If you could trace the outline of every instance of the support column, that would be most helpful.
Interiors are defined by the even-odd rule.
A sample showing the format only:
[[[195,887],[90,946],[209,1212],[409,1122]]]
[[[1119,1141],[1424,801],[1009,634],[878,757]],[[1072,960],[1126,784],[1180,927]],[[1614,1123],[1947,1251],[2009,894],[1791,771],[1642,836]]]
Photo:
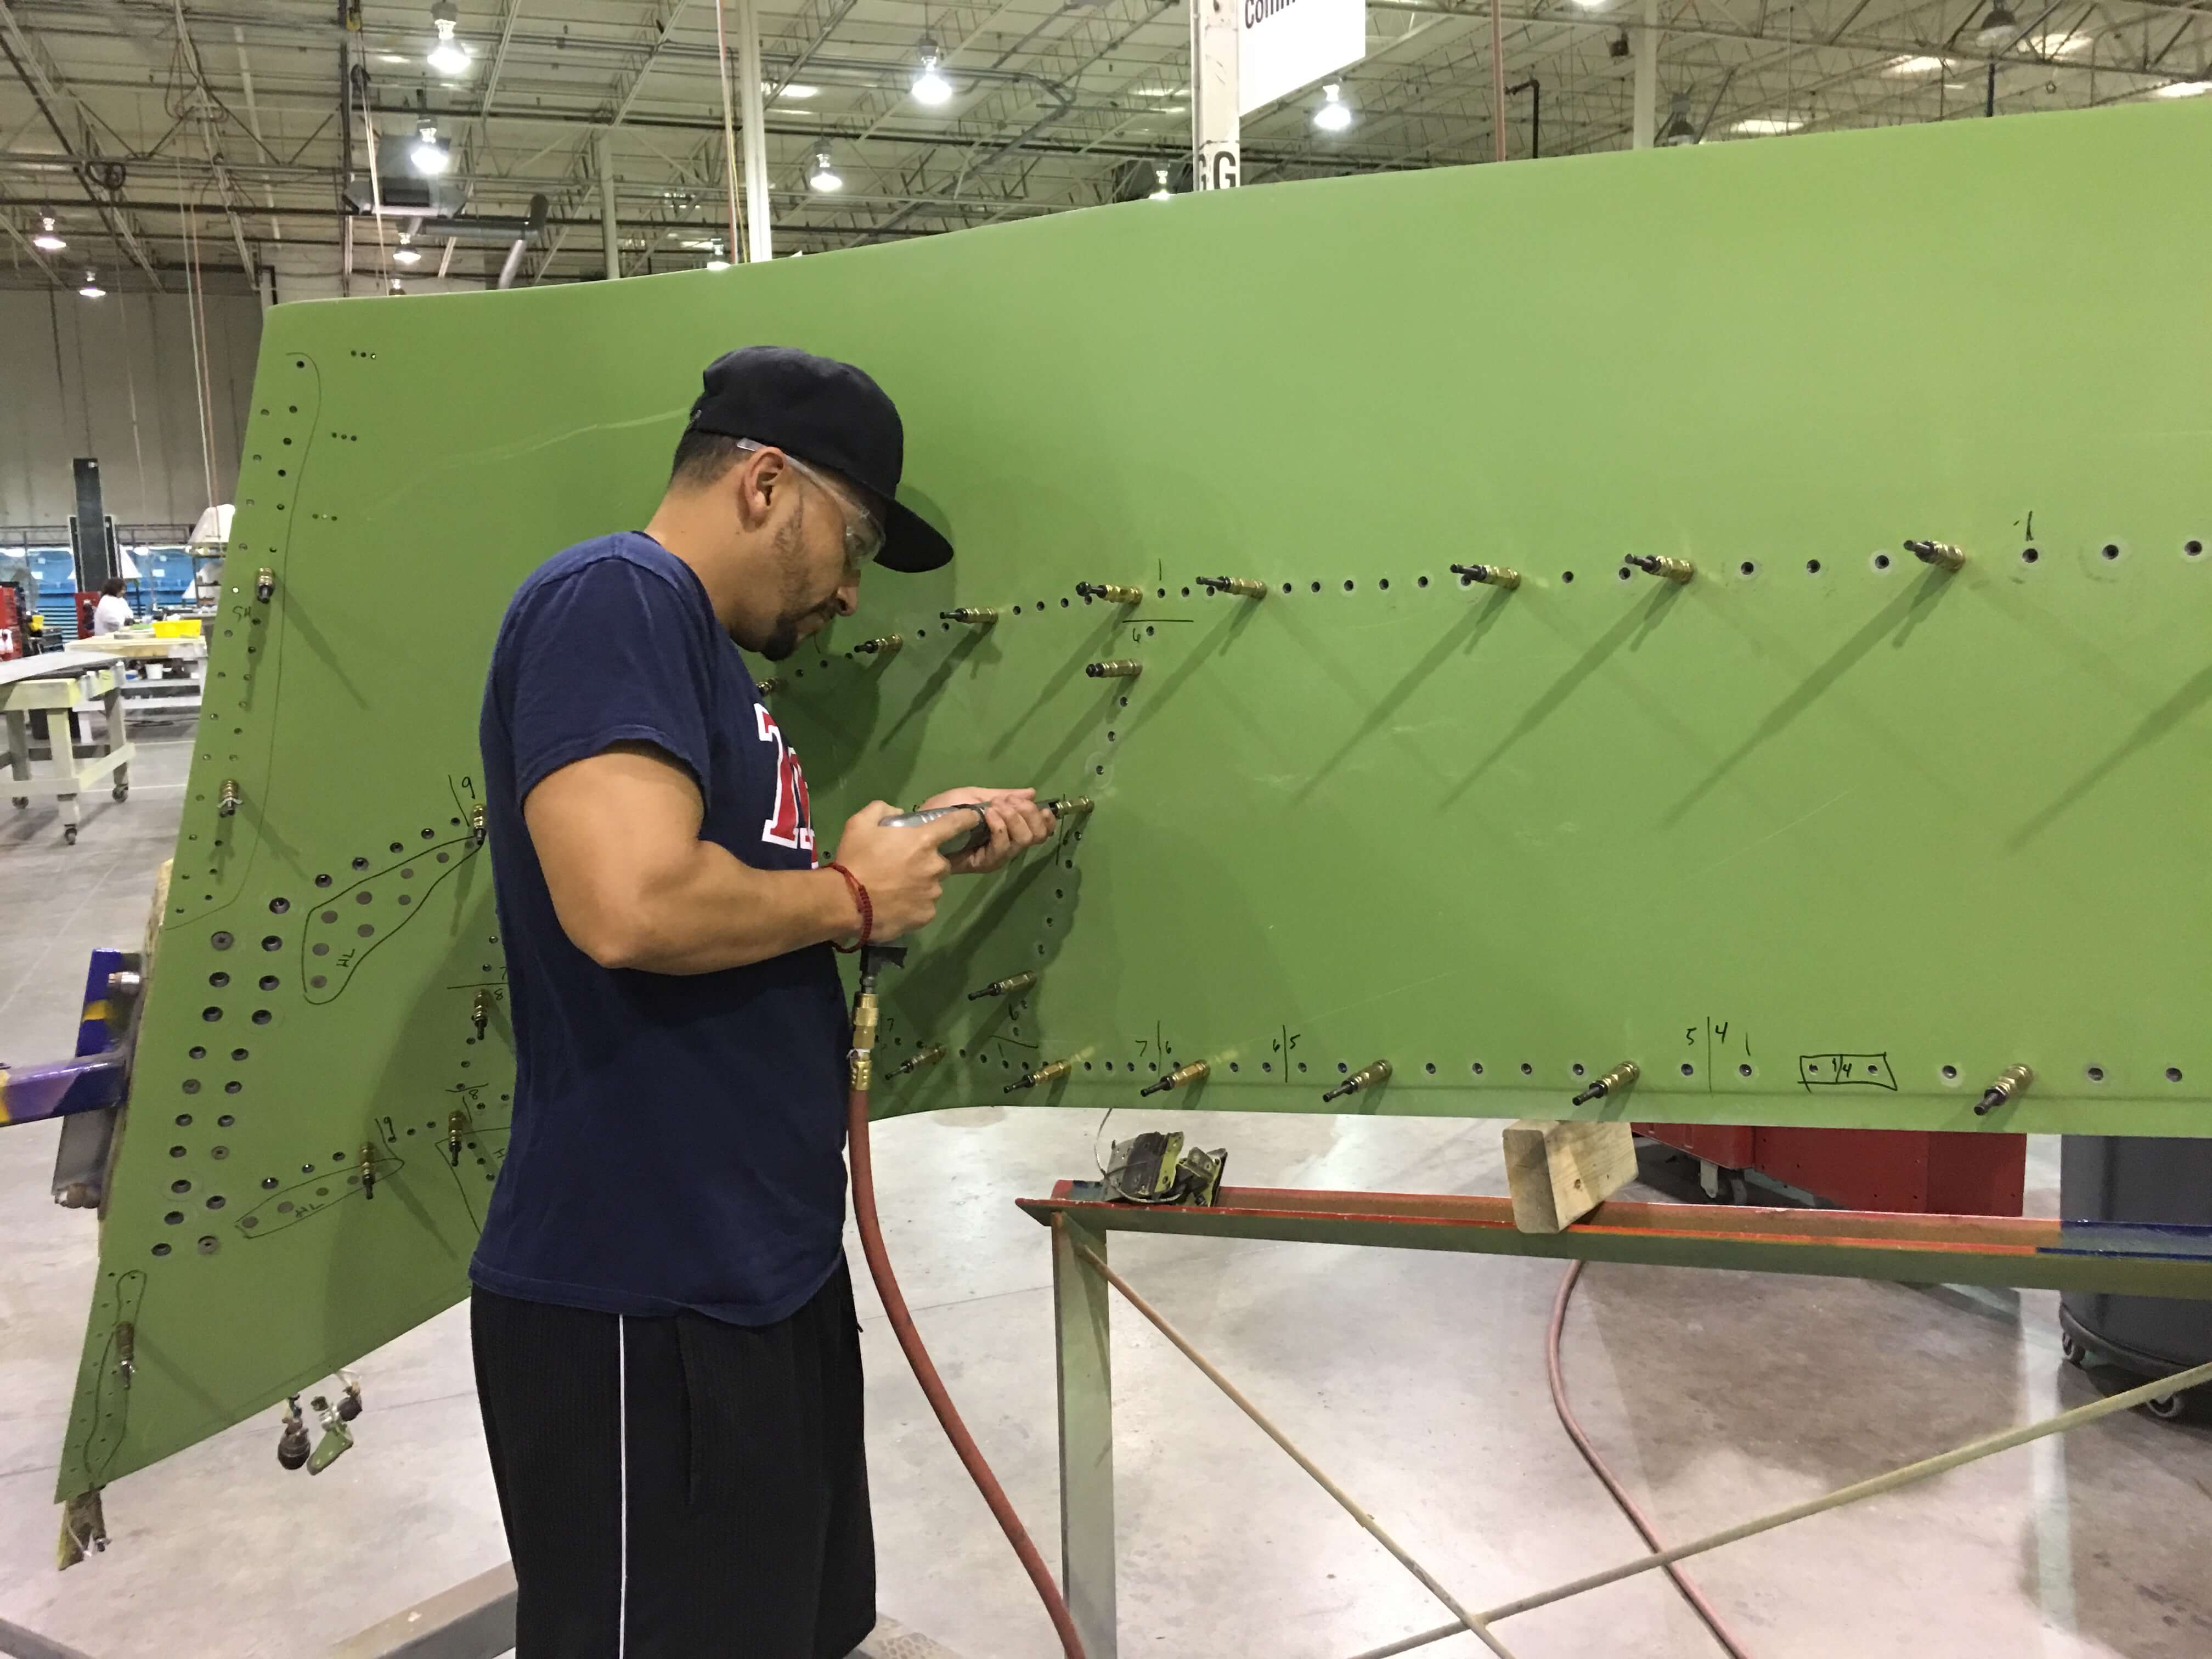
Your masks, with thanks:
[[[739,102],[744,124],[741,136],[747,260],[765,261],[773,258],[764,114],[763,77],[757,0],[734,0],[739,61]]]
[[[1240,183],[1241,159],[1239,91],[1240,0],[1191,0],[1192,41],[1192,106],[1194,190],[1230,189]]]
[[[1635,44],[1632,131],[1632,149],[1644,149],[1654,146],[1656,126],[1656,107],[1659,40],[1658,22],[1658,0],[1643,0],[1643,23]]]
[[[597,139],[597,165],[599,176],[603,239],[605,266],[605,276],[611,280],[622,276],[614,173],[612,168],[612,131],[611,128],[600,131]]]
[[[1111,1289],[1074,1251],[1078,1243],[1106,1259],[1106,1234],[1060,1217],[1052,1224],[1058,1382],[1062,1590],[1089,1659],[1116,1659],[1115,1510],[1114,1494],[1109,1310]]]

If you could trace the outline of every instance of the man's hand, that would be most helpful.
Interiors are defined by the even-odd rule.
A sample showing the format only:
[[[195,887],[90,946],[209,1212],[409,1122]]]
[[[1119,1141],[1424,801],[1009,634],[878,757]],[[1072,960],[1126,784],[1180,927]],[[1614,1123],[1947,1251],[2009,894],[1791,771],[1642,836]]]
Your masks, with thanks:
[[[951,859],[948,868],[954,874],[979,874],[1001,869],[1023,850],[1047,841],[1054,832],[1054,816],[1036,803],[1035,788],[1004,789],[967,787],[944,792],[922,802],[921,810],[957,805],[980,805],[985,809],[981,816],[992,832],[989,844]],[[970,822],[963,816],[957,820],[965,827]]]
[[[953,815],[925,825],[885,829],[883,820],[898,815],[903,810],[878,799],[848,820],[837,846],[836,857],[867,890],[873,913],[872,941],[887,943],[933,921],[942,893],[942,880],[954,867],[940,850],[942,843],[969,833],[974,825],[967,815]]]

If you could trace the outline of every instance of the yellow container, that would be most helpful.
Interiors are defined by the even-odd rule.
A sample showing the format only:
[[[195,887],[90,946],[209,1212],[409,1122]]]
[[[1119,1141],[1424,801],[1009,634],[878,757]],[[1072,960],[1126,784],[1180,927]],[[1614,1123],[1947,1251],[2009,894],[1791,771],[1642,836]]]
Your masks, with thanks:
[[[155,637],[166,638],[198,636],[203,631],[200,619],[195,617],[158,620],[152,624]]]

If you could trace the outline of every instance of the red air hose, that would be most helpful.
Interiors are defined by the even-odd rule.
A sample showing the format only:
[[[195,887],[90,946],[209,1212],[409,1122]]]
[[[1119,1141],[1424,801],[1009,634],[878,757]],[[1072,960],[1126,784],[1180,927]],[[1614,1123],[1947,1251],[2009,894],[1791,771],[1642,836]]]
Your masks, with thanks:
[[[854,1215],[870,1272],[899,1344],[944,1431],[1021,1561],[1050,1618],[1067,1659],[1084,1659],[1085,1650],[1064,1599],[1048,1568],[960,1416],[918,1333],[889,1261],[877,1214],[871,1162],[867,1090],[854,1087],[848,1097],[848,1148]]]
[[[1587,1262],[1577,1259],[1565,1274],[1555,1298],[1547,1338],[1547,1365],[1552,1398],[1559,1420],[1570,1438],[1650,1549],[1657,1553],[1664,1549],[1650,1522],[1592,1445],[1569,1403],[1562,1367],[1561,1347],[1565,1316],[1574,1291]],[[1738,1638],[1689,1577],[1675,1565],[1666,1565],[1665,1573],[1731,1659],[1749,1659]]]

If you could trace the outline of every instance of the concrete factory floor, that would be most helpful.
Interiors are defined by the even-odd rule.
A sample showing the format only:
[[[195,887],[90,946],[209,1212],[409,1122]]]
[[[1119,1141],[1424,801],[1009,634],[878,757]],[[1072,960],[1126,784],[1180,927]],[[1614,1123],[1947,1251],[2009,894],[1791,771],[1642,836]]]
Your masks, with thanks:
[[[0,1130],[0,1615],[106,1659],[303,1655],[495,1564],[504,1552],[471,1388],[465,1310],[458,1308],[359,1363],[368,1400],[356,1449],[319,1479],[279,1470],[272,1413],[109,1489],[110,1552],[57,1576],[51,1486],[95,1260],[93,1220],[47,1201],[52,1127]],[[1559,1431],[1544,1385],[1542,1341],[1558,1263],[1312,1246],[1146,1240],[1121,1235],[1113,1253],[1130,1279],[1469,1605],[1482,1606],[1641,1553],[1641,1546]],[[2054,1296],[1601,1266],[1589,1272],[1570,1322],[1565,1365],[1583,1423],[1668,1537],[1688,1538],[2094,1395],[2059,1359]],[[1692,1569],[1757,1659],[1850,1659],[1895,1651],[2011,1659],[2199,1659],[2212,1650],[2212,1434],[2127,1415],[1704,1557]],[[1131,1311],[1115,1313],[1123,1655],[1334,1659],[1440,1622],[1437,1606]],[[989,1109],[894,1122],[878,1134],[890,1246],[945,1376],[1025,1517],[1056,1555],[1053,1333],[1046,1236],[1011,1200],[1091,1170],[1095,1114]],[[170,848],[188,748],[150,745],[128,805],[93,804],[80,845],[64,848],[50,805],[0,817],[0,1059],[23,1062],[70,1048],[87,950],[139,939],[153,869]],[[1013,1659],[1055,1650],[1026,1584],[935,1426],[878,1314],[859,1253],[884,1611],[971,1659]],[[1495,1122],[1182,1114],[1177,1125],[1229,1150],[1237,1182],[1410,1190],[1504,1191]],[[1718,1650],[1664,1581],[1652,1575],[1507,1622],[1498,1632],[1522,1659],[1707,1659]],[[2057,1142],[2038,1141],[2030,1163],[2031,1208],[2055,1210]],[[1474,1653],[1465,1635],[1427,1651]]]

